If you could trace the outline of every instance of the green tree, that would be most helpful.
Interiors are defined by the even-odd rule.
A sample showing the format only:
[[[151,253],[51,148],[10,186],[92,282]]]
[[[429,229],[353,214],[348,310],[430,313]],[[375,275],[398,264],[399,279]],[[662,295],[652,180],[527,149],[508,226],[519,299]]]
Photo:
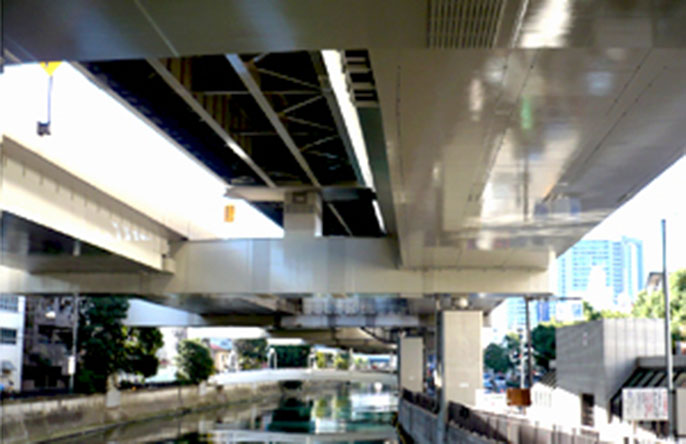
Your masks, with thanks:
[[[157,373],[159,362],[156,353],[164,345],[162,334],[158,328],[127,328],[128,335],[126,343],[127,361],[128,366],[124,369],[129,373],[138,374],[145,378],[153,376]]]
[[[126,333],[122,323],[128,309],[128,302],[125,298],[111,297],[92,297],[83,300],[79,323],[78,340],[81,357],[76,378],[77,390],[88,393],[103,392],[107,389],[107,379],[127,365],[125,345],[126,341]]]
[[[346,352],[341,353],[337,354],[334,360],[334,367],[339,370],[348,370],[350,366],[350,354]]]
[[[603,319],[622,318],[626,318],[630,316],[628,313],[619,312],[605,309],[606,310],[597,311],[589,302],[583,301],[583,314],[586,321],[593,321]]]
[[[542,323],[533,329],[531,335],[531,339],[534,359],[536,364],[547,371],[550,370],[550,361],[554,360],[556,356],[556,343],[555,341],[557,325],[552,323]]]
[[[177,359],[178,370],[177,377],[180,381],[193,384],[197,384],[206,380],[211,376],[214,371],[214,363],[209,348],[199,341],[186,339],[180,342],[177,347],[178,354]]]
[[[495,343],[491,343],[486,348],[484,352],[484,366],[498,373],[505,373],[511,366],[510,359],[506,348]]]
[[[267,359],[267,341],[263,338],[256,339],[248,339],[236,340],[233,344],[239,356],[240,369],[253,369],[262,368]]]
[[[677,340],[682,340],[686,339],[686,269],[682,269],[672,273],[669,277],[670,299],[670,310],[672,333],[673,338]],[[665,313],[664,294],[662,290],[648,293],[645,289],[638,294],[637,299],[633,307],[632,314],[637,317],[646,318],[664,318]]]
[[[307,367],[308,363],[308,358],[311,347],[308,345],[290,345],[288,346],[275,346],[273,347],[276,353],[278,368],[300,368]]]
[[[145,377],[154,375],[157,371],[158,363],[156,353],[163,344],[161,334],[157,328],[131,328],[123,326],[123,321],[126,317],[129,306],[128,300],[124,297],[100,296],[82,299],[79,321],[78,341],[79,361],[76,383],[77,390],[85,393],[104,392],[107,388],[107,379],[120,372],[137,374]]]

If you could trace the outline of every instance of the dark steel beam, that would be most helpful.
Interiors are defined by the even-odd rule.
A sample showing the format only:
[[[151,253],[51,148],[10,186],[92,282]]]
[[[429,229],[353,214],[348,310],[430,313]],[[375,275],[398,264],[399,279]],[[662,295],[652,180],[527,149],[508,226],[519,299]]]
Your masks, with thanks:
[[[157,59],[148,59],[147,61],[158,74],[200,117],[216,134],[220,136],[229,148],[242,160],[270,187],[276,187],[276,185],[263,169],[255,163],[255,162],[247,153],[216,120],[197,100],[189,90]]]
[[[312,183],[315,187],[321,187],[320,183],[285,126],[267,98],[264,95],[248,67],[238,54],[229,54],[225,56],[243,82],[246,87],[251,93],[256,102],[281,138],[284,143]],[[329,203],[327,205],[336,218],[348,234],[352,236],[352,232],[338,211],[333,204]]]

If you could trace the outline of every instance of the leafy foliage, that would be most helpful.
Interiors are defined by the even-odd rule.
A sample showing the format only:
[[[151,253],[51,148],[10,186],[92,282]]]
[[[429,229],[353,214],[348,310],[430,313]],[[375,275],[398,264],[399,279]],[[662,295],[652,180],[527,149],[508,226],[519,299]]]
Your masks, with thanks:
[[[163,338],[159,329],[155,328],[128,328],[129,333],[127,341],[127,357],[128,367],[124,370],[130,373],[138,374],[146,378],[153,376],[158,372],[159,361],[156,355],[157,351],[163,346]]]
[[[178,370],[177,377],[180,381],[193,384],[197,384],[206,380],[211,376],[214,371],[214,363],[209,348],[199,341],[186,339],[180,342],[177,347],[178,354],[177,359]]]
[[[494,372],[503,373],[507,371],[511,366],[510,359],[506,348],[493,342],[486,347],[484,354],[484,366],[494,371]]]
[[[339,370],[348,370],[350,366],[350,354],[346,352],[342,352],[344,353],[340,353],[335,357],[334,362],[334,367]]]
[[[317,368],[321,369],[326,368],[329,366],[330,359],[330,355],[327,354],[320,351],[316,353],[316,362]]]
[[[129,306],[128,300],[124,297],[101,296],[82,299],[79,317],[78,346],[80,358],[76,380],[77,390],[85,393],[104,392],[107,387],[107,378],[119,372],[127,372],[147,377],[155,374],[159,363],[156,354],[163,344],[161,332],[155,328],[130,328],[123,326],[122,322],[126,317]]]
[[[555,341],[557,324],[552,323],[541,323],[531,331],[531,339],[534,359],[536,364],[547,371],[550,370],[550,362],[556,358],[556,343]]]
[[[307,367],[308,363],[308,358],[311,347],[308,345],[291,345],[285,346],[273,346],[277,356],[277,366],[280,368],[300,368]]]
[[[628,313],[624,313],[619,311],[606,310],[597,311],[589,302],[583,301],[583,314],[586,321],[593,321],[603,319],[622,318],[626,318],[630,316]]]
[[[263,337],[258,339],[248,339],[236,340],[233,344],[239,356],[240,369],[257,369],[263,367],[267,360],[267,341]]]
[[[686,340],[686,269],[682,269],[671,274],[669,278],[670,296],[670,313],[672,324],[672,338],[679,340]],[[633,316],[644,318],[664,318],[665,313],[664,296],[663,291],[649,292],[643,290],[638,295],[632,311]]]

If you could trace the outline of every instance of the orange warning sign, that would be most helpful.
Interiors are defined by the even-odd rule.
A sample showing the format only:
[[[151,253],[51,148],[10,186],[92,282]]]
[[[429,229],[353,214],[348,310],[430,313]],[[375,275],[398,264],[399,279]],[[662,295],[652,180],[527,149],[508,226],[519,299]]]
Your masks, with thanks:
[[[233,205],[227,205],[225,206],[224,217],[224,221],[230,223],[234,222],[235,214],[235,206]]]

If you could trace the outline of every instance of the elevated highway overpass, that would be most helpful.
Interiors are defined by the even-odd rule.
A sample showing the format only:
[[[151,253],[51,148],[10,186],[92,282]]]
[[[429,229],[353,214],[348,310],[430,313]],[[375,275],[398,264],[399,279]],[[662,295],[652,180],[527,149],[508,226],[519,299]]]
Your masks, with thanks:
[[[135,216],[160,237],[154,246],[132,243],[110,244],[95,238],[83,212],[77,229],[63,221],[76,216],[74,211],[53,212],[55,219],[29,215],[9,187],[0,196],[9,226],[3,233],[3,253],[12,251],[5,239],[34,235],[58,237],[65,243],[80,241],[111,256],[107,261],[73,259],[67,254],[41,261],[32,261],[33,249],[4,255],[0,291],[28,294],[110,293],[138,295],[208,318],[212,316],[257,316],[289,328],[319,327],[290,304],[302,298],[376,296],[430,300],[434,307],[438,348],[447,368],[465,370],[470,386],[444,390],[445,396],[468,403],[481,378],[479,340],[482,317],[507,295],[553,296],[554,259],[684,154],[686,94],[680,83],[686,72],[686,39],[682,28],[686,5],[681,2],[439,0],[361,1],[236,1],[180,2],[142,1],[58,3],[38,0],[5,0],[3,23],[5,58],[9,64],[41,60],[70,60],[87,77],[221,180],[228,195],[245,199],[285,229],[284,240],[209,240],[164,224],[140,207]],[[44,189],[38,192],[49,208],[60,203]],[[452,342],[459,352],[448,350],[446,338],[470,338]],[[353,319],[325,324],[336,328]],[[275,307],[265,313],[265,300]]]

